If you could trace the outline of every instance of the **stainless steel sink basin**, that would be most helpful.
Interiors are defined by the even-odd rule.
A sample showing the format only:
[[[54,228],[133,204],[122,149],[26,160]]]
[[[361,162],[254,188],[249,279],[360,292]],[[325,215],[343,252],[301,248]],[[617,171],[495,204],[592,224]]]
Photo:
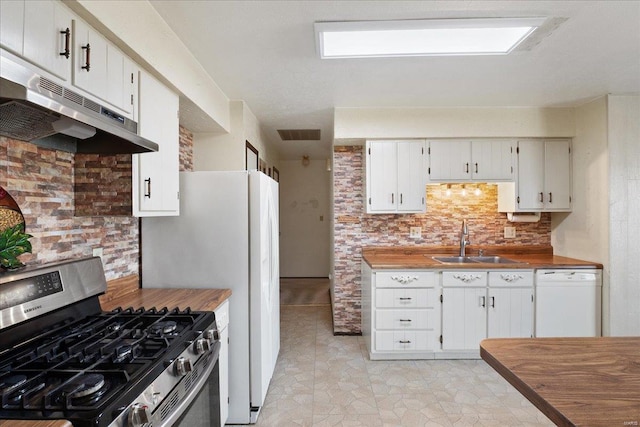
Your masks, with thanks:
[[[498,256],[477,256],[473,257],[467,257],[476,262],[483,263],[504,264],[508,264],[519,263],[519,261],[516,261]]]
[[[450,264],[480,263],[497,264],[513,264],[521,262],[498,256],[436,256],[431,258],[441,263]]]
[[[441,257],[431,257],[435,260],[442,263],[475,263],[478,262],[473,260],[469,257],[463,256],[443,256]]]

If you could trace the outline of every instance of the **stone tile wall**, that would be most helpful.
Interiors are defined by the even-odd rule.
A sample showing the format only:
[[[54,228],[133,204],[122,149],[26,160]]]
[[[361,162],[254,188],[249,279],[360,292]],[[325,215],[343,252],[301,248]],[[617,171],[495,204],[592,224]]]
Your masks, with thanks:
[[[361,292],[360,279],[361,248],[365,246],[401,246],[458,245],[461,222],[467,218],[471,242],[475,245],[527,245],[531,244],[550,245],[551,221],[549,213],[543,213],[539,223],[516,223],[517,239],[503,239],[504,226],[515,226],[506,220],[506,216],[497,212],[497,186],[487,184],[466,184],[467,197],[461,196],[462,184],[451,185],[451,196],[446,196],[446,187],[441,185],[427,186],[427,214],[369,215],[364,213],[364,181],[363,146],[339,146],[334,148],[334,207],[333,218],[335,242],[334,257],[334,332],[339,333],[360,333]],[[413,226],[422,226],[422,239],[409,238],[409,228]],[[480,195],[473,194],[477,187],[480,191]]]
[[[193,171],[193,133],[188,130],[181,125],[179,128],[179,165],[180,171]]]
[[[103,263],[108,280],[138,273],[139,231],[137,218],[126,216],[100,216],[78,217],[74,215],[74,154],[40,147],[26,142],[0,137],[0,183],[14,198],[19,205],[25,218],[26,231],[34,236],[31,240],[34,252],[21,256],[21,261],[29,265],[39,265],[62,260],[87,256],[91,256],[93,248],[103,247]]]

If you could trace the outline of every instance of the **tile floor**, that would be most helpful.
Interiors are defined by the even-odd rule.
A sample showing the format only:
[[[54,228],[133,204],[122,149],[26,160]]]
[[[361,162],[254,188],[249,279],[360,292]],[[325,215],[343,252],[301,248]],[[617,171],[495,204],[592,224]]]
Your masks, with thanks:
[[[369,361],[362,336],[334,336],[332,332],[330,306],[281,306],[281,350],[273,378],[256,427],[318,426],[398,426],[407,427],[430,426],[553,426],[551,422],[491,368],[481,360],[441,361]]]

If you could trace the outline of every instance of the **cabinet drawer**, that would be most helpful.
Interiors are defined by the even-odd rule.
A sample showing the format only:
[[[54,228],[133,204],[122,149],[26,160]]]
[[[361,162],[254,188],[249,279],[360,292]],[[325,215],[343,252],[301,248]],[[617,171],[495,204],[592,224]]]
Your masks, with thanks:
[[[429,329],[433,330],[435,327],[435,310],[431,309],[387,310],[389,309],[381,309],[375,311],[375,325],[376,329],[416,330],[417,329]]]
[[[489,287],[533,287],[534,275],[532,270],[527,270],[523,271],[495,271],[489,272]]]
[[[471,270],[469,271],[444,271],[442,274],[442,282],[443,286],[450,286],[483,287],[487,285],[487,272],[483,271],[475,271]]]
[[[375,350],[380,351],[404,351],[427,350],[434,349],[436,340],[435,337],[435,332],[431,331],[377,331],[375,334]]]
[[[376,287],[410,288],[417,287],[434,287],[436,284],[436,277],[435,272],[415,271],[399,271],[395,272],[377,272],[375,276],[376,280]]]
[[[375,304],[376,308],[424,308],[433,307],[435,304],[435,289],[376,289],[375,294],[376,302]]]

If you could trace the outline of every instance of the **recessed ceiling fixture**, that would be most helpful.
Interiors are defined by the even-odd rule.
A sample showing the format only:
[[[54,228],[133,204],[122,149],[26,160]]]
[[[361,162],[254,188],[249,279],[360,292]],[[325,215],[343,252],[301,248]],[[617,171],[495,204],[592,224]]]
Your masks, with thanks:
[[[318,50],[321,58],[347,58],[448,55],[503,55],[509,53],[546,21],[546,17],[528,18],[447,19],[431,20],[369,21],[334,22],[318,22],[314,24]]]

